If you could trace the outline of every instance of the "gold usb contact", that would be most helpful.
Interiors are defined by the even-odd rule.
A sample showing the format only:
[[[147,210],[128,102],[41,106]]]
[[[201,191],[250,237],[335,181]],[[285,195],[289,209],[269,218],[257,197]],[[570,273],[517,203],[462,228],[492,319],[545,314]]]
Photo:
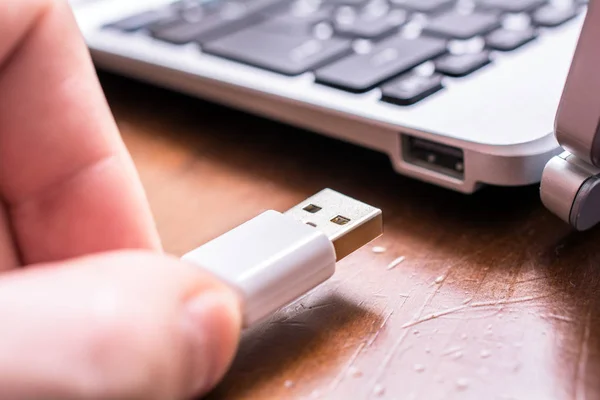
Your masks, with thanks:
[[[291,216],[304,223],[312,226],[320,230],[327,235],[334,245],[337,260],[342,259],[383,234],[383,220],[381,210],[330,189],[325,189],[290,209],[285,214]]]

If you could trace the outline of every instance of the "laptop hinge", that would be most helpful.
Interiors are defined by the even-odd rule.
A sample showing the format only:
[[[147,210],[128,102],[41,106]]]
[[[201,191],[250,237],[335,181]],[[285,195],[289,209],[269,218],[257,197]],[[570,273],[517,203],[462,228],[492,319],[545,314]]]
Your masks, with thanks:
[[[591,228],[600,222],[600,168],[588,163],[568,152],[564,152],[549,161],[544,170],[541,183],[541,199],[545,206],[555,214],[578,230],[583,231]]]

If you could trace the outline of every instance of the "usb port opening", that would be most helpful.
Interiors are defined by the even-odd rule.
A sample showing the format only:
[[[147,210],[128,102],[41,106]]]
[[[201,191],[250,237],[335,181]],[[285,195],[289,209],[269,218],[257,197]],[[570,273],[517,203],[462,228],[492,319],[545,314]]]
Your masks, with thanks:
[[[406,162],[432,171],[463,180],[464,178],[464,153],[462,149],[407,135],[403,135],[402,139],[403,147],[403,157]]]

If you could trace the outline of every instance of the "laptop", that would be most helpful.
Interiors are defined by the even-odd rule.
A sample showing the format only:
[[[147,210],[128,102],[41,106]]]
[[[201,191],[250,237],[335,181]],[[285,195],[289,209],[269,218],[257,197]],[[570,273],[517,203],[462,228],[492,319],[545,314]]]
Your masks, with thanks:
[[[471,193],[486,185],[516,186],[533,184],[562,171],[570,156],[580,156],[573,140],[571,153],[564,153],[554,133],[554,120],[588,7],[587,0],[126,0],[70,0],[97,67],[340,139],[387,154],[396,172],[464,193]],[[560,205],[552,203],[561,184],[543,184],[543,201],[566,221],[573,223],[568,194]],[[566,106],[561,114],[570,120],[577,112]],[[582,182],[573,177],[572,188]]]
[[[597,46],[600,35],[600,2],[591,1],[573,59],[556,116],[555,130],[558,141],[565,150],[562,154],[551,159],[544,170],[541,185],[541,198],[546,207],[578,230],[587,230],[600,222],[600,69],[600,53]]]

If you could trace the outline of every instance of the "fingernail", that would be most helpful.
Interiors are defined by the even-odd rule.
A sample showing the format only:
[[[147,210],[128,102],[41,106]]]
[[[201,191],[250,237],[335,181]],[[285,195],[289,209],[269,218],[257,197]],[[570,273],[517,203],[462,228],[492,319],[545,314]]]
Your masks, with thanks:
[[[189,300],[185,307],[184,330],[185,338],[189,347],[189,380],[190,396],[204,394],[215,386],[225,373],[231,362],[238,344],[240,327],[240,318],[239,301],[235,293],[225,290],[203,292]]]

